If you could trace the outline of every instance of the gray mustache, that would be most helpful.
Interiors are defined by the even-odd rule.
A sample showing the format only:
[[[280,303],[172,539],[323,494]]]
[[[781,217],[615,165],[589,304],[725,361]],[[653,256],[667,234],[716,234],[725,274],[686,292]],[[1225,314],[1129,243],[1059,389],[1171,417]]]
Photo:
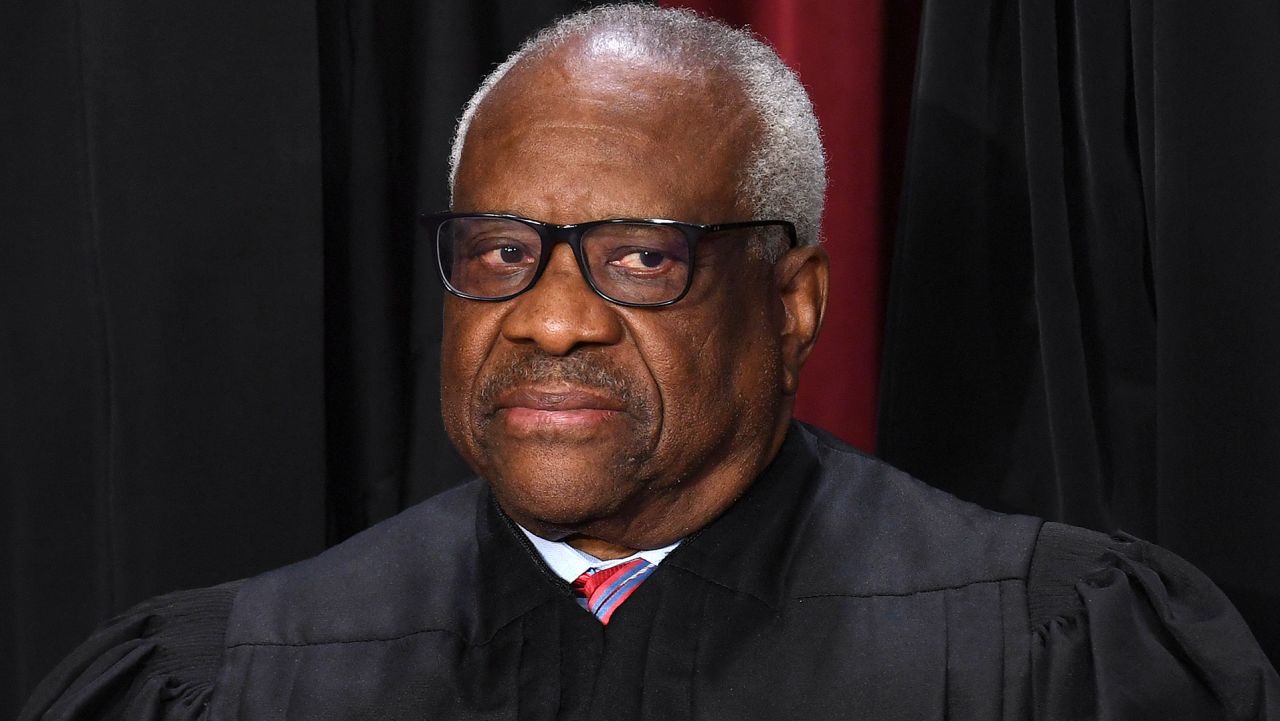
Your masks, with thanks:
[[[480,408],[492,410],[495,399],[503,392],[516,387],[546,384],[567,384],[601,392],[621,401],[632,414],[647,418],[649,408],[641,394],[637,393],[627,375],[600,354],[582,350],[566,356],[551,356],[539,351],[532,351],[524,355],[514,357],[493,370],[482,384],[479,396]]]

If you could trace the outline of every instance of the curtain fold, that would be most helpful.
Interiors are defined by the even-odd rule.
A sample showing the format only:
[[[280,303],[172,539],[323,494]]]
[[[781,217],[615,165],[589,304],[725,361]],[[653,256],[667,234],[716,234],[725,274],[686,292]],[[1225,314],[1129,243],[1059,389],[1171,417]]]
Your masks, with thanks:
[[[0,13],[1,158],[0,327],[0,506],[4,550],[0,564],[0,715],[8,715],[43,674],[97,623],[149,595],[253,573],[321,550],[324,543],[321,194],[315,14],[311,5],[293,1],[240,9],[221,3],[55,1],[5,4]]]
[[[1280,98],[1279,6],[1261,3],[1202,4],[1033,0],[974,2],[930,0],[925,5],[902,212],[894,259],[880,406],[879,451],[886,459],[933,483],[983,504],[1106,530],[1122,528],[1184,554],[1214,578],[1236,602],[1274,659],[1280,654],[1280,624],[1272,610],[1280,599],[1280,540],[1272,522],[1280,505],[1280,315]]]

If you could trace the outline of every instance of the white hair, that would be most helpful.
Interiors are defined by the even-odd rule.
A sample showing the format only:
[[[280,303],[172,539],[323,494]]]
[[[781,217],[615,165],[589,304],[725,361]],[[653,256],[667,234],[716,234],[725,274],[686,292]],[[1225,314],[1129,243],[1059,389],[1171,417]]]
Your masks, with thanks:
[[[784,219],[794,223],[800,244],[818,244],[826,184],[826,159],[811,101],[796,75],[771,48],[747,31],[736,29],[688,10],[626,4],[601,6],[570,15],[536,34],[485,78],[466,106],[455,131],[450,161],[450,189],[452,194],[467,132],[481,103],[511,69],[526,58],[540,56],[575,39],[586,38],[593,48],[615,55],[657,57],[701,69],[719,69],[739,83],[748,105],[757,114],[760,131],[737,186],[740,198],[757,219]]]

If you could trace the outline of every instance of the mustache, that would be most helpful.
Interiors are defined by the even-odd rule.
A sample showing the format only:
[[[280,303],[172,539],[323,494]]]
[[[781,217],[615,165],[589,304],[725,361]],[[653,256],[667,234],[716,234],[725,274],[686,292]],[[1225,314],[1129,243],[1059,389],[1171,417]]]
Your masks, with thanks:
[[[587,349],[564,356],[552,356],[538,350],[533,350],[508,358],[491,370],[481,386],[478,394],[479,408],[488,414],[493,412],[496,398],[506,391],[523,387],[546,385],[569,385],[597,391],[621,402],[631,414],[643,418],[649,417],[650,408],[642,393],[638,392],[629,376],[603,354]]]

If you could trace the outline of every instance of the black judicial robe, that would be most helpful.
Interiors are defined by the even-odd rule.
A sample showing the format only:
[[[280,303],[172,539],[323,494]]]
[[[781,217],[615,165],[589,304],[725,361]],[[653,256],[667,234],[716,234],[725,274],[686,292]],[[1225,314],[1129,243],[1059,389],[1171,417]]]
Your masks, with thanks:
[[[805,426],[795,425],[777,459],[730,511],[677,548],[617,612],[606,629],[582,608],[495,504],[484,482],[473,482],[418,505],[313,559],[241,582],[157,598],[110,622],[63,663],[37,690],[21,719],[584,719],[725,720],[758,719],[992,720],[1003,719],[1280,719],[1280,683],[1237,613],[1213,585],[1189,565],[1158,547],[1020,516],[999,515],[957,500]]]

